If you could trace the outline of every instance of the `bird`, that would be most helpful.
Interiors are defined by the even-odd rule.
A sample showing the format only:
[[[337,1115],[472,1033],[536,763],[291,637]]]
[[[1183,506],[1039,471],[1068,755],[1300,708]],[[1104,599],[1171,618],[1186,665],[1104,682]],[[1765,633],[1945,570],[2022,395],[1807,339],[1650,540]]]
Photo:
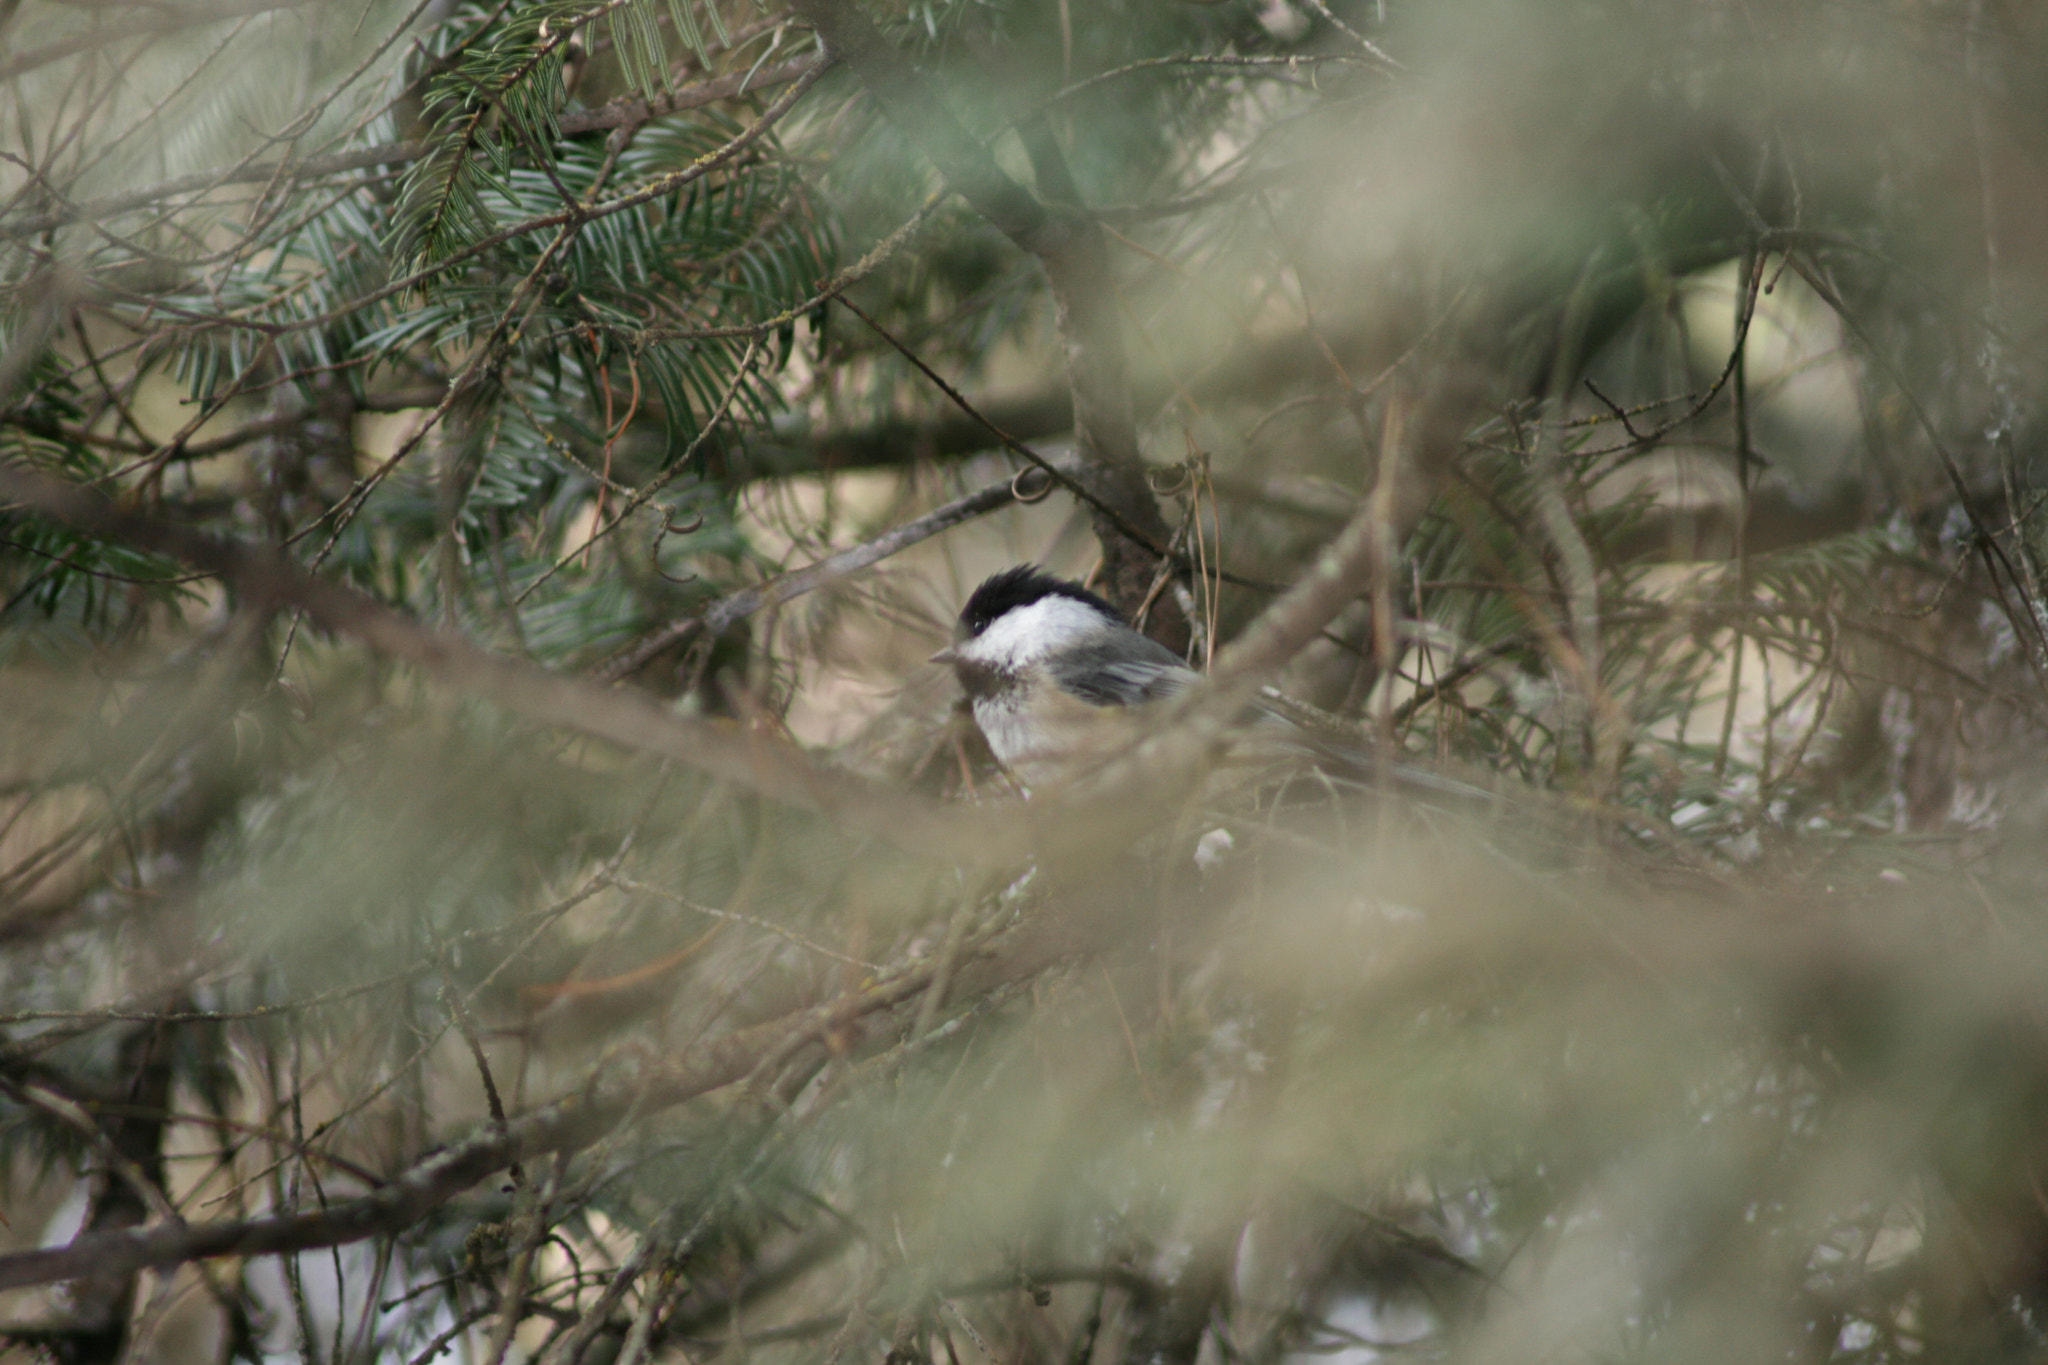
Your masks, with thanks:
[[[1188,691],[1203,679],[1176,654],[1133,628],[1121,612],[1094,592],[1027,563],[995,573],[972,591],[958,617],[952,643],[931,656],[931,662],[951,666],[961,685],[973,716],[997,761],[1028,790],[1072,777],[1088,767],[1090,759],[1114,753],[1143,727],[1148,709]],[[1357,778],[1376,774],[1372,753],[1349,739],[1311,731],[1266,699],[1253,701],[1235,728],[1228,754],[1233,765],[1265,767],[1276,761],[1311,764],[1325,773]],[[1473,787],[1401,766],[1391,771],[1401,786],[1468,797],[1485,795]]]
[[[994,574],[972,591],[959,615],[952,644],[931,656],[931,662],[950,665],[958,678],[976,722],[998,762],[1029,788],[1058,776],[1078,754],[1101,750],[1128,711],[1184,693],[1201,679],[1178,655],[1132,628],[1121,612],[1097,594],[1027,563]]]

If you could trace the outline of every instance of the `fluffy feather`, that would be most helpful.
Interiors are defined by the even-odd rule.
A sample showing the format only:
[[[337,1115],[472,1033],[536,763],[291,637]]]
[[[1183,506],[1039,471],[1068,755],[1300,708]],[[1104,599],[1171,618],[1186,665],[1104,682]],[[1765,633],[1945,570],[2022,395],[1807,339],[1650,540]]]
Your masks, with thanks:
[[[1120,711],[1182,693],[1200,678],[1173,653],[1132,629],[1115,607],[1084,588],[1026,564],[991,576],[969,596],[956,627],[954,644],[933,658],[951,664],[969,698],[977,723],[999,761],[1028,784],[1044,781],[1077,753],[1106,751],[1114,742],[1103,730],[1125,731],[1129,727],[1114,720]]]

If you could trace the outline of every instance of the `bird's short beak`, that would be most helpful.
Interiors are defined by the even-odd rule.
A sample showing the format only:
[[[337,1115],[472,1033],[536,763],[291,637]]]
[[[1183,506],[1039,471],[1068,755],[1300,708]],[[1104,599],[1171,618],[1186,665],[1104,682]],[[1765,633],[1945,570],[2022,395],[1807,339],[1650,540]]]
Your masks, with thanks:
[[[948,646],[931,655],[928,662],[935,664],[951,664],[957,659],[955,647]]]

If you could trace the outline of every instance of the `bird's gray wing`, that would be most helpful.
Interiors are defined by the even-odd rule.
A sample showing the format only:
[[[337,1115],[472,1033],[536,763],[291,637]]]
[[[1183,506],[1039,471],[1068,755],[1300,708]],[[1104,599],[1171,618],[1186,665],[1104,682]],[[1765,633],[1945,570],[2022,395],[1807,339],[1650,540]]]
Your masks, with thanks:
[[[1126,636],[1082,645],[1065,653],[1049,667],[1054,679],[1064,691],[1095,706],[1138,706],[1182,693],[1200,678],[1170,651],[1147,638]]]

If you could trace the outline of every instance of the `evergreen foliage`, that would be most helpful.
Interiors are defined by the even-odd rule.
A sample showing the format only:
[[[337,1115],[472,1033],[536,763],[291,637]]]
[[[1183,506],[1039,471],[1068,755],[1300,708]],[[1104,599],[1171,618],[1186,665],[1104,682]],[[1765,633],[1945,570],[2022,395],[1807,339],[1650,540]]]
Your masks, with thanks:
[[[1366,0],[902,0],[432,0],[173,8],[0,2],[0,532],[0,1290],[0,1338],[59,1359],[648,1360],[1207,1362],[1293,1358],[2038,1359],[2048,1310],[2040,781],[2048,636],[2038,445],[2045,239],[2035,19],[1981,4],[1781,6]],[[1086,573],[1157,636],[1375,756],[1327,771],[1216,762],[1202,694],[1085,780],[1020,798],[922,660],[979,574],[1028,557]]]

